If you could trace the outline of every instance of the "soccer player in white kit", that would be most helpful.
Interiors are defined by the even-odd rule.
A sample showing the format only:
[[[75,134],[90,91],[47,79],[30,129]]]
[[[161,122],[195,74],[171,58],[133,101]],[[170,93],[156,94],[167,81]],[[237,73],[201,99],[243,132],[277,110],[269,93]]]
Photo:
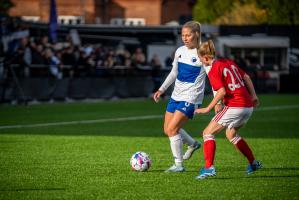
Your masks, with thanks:
[[[201,41],[201,36],[200,23],[193,21],[189,21],[183,25],[181,35],[184,46],[180,47],[176,50],[172,69],[162,85],[153,96],[154,101],[157,102],[161,96],[174,81],[175,85],[165,113],[164,124],[164,132],[169,137],[171,150],[173,155],[175,164],[170,167],[170,168],[164,172],[181,172],[185,171],[183,164],[183,160],[189,159],[192,155],[194,151],[200,148],[201,144],[192,138],[182,127],[188,120],[193,118],[195,108],[201,105],[203,100],[205,83],[206,74],[201,62],[197,54],[197,49]],[[188,145],[188,149],[183,156],[183,143]]]
[[[214,135],[220,131],[226,128],[226,137],[247,159],[249,164],[247,170],[247,174],[250,174],[262,167],[261,163],[256,160],[250,148],[244,139],[238,134],[239,130],[249,119],[253,111],[253,107],[258,105],[259,101],[250,77],[232,61],[228,59],[215,59],[215,48],[213,42],[210,40],[200,45],[198,53],[201,60],[204,66],[209,66],[207,72],[212,88],[216,93],[210,104],[205,108],[196,109],[194,113],[208,113],[219,101],[223,100],[225,107],[219,112],[215,116],[204,130],[203,135],[204,142],[203,147],[205,163],[205,167],[201,169],[196,179],[203,179],[207,177],[216,175],[216,171],[213,165],[216,147],[215,139]]]

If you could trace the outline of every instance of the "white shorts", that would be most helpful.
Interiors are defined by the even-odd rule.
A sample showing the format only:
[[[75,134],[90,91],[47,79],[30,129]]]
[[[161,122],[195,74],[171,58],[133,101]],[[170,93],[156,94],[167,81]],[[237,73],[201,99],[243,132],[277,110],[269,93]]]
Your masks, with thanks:
[[[223,109],[223,110],[216,114],[212,120],[225,127],[229,128],[239,127],[245,124],[249,119],[252,114],[253,110],[253,107],[246,108],[234,107],[229,107],[225,106]]]

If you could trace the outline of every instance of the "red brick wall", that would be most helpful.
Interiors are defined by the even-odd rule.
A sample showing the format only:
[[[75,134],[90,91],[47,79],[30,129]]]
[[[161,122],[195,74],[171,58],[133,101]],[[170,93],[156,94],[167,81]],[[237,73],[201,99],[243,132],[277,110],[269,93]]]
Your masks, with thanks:
[[[85,16],[85,23],[95,23],[97,17],[101,18],[101,21],[105,23],[110,23],[110,18],[144,18],[146,22],[146,25],[159,25],[174,20],[178,20],[180,15],[191,14],[192,11],[188,3],[191,0],[110,0],[108,4],[102,6],[102,1],[88,0],[56,0],[58,15],[62,15]],[[17,5],[10,10],[10,16],[40,16],[41,21],[47,22],[49,17],[50,0],[12,0],[15,5]]]
[[[40,4],[39,0],[12,0],[15,6],[14,7],[10,9],[9,14],[13,16],[40,16]]]
[[[114,0],[115,4],[116,4],[120,7],[124,8],[124,17],[127,18],[144,18],[146,22],[147,25],[159,25],[161,22],[161,0]],[[116,9],[111,9],[111,17],[117,17],[117,13]]]
[[[164,24],[171,21],[176,20],[174,21],[179,21],[180,16],[185,16],[192,15],[192,10],[193,4],[191,3],[195,1],[189,0],[164,0],[162,6],[162,10],[161,23]]]

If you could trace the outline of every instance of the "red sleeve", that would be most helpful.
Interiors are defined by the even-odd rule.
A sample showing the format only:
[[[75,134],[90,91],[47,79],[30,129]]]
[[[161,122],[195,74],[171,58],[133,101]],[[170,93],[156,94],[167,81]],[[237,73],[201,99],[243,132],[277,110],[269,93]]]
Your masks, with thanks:
[[[208,75],[210,82],[211,85],[214,91],[216,91],[225,86],[224,85],[222,78],[222,75],[221,68],[218,62],[216,62],[218,61],[214,62],[211,68],[211,70]]]

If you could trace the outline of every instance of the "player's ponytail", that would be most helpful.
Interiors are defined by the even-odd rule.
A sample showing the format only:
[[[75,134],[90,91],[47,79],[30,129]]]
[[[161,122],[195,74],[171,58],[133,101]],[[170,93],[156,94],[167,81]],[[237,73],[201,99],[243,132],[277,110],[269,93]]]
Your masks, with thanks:
[[[201,44],[201,24],[199,22],[195,21],[189,21],[185,23],[182,28],[188,28],[192,31],[191,32],[195,33],[197,41],[196,42],[196,47],[198,50]]]
[[[202,43],[199,48],[198,53],[201,56],[211,56],[209,57],[214,58],[216,54],[216,51],[215,46],[212,40],[208,40],[208,41]]]

